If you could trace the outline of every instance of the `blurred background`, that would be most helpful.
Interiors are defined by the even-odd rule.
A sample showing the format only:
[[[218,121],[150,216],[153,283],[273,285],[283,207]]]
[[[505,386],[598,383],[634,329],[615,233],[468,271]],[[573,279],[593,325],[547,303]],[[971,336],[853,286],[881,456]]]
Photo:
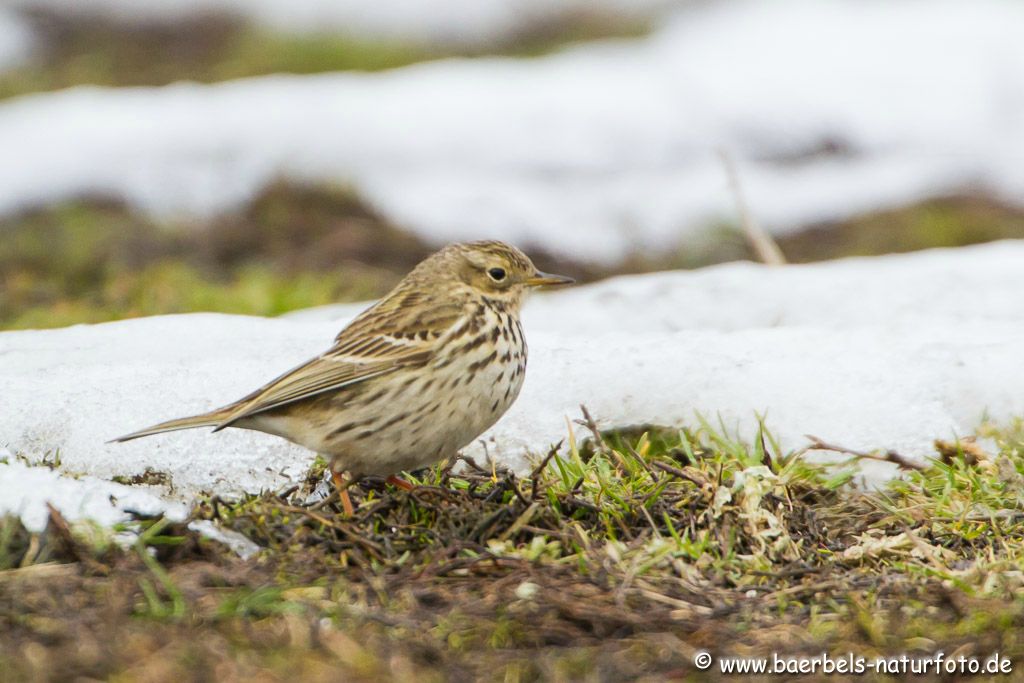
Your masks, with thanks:
[[[152,314],[206,310],[272,315],[299,308],[379,296],[435,247],[454,239],[502,238],[529,250],[541,267],[591,280],[616,274],[698,266],[752,257],[739,229],[739,211],[722,156],[732,160],[750,211],[794,263],[1024,237],[1024,5],[1014,0],[792,0],[774,3],[718,0],[8,0],[0,6],[0,329],[50,327]]]

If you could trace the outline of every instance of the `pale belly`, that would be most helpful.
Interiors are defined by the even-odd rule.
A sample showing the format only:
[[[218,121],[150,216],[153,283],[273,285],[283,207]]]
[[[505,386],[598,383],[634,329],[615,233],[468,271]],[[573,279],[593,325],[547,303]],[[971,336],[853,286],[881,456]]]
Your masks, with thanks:
[[[279,435],[328,457],[334,469],[357,475],[389,475],[433,465],[455,454],[494,424],[517,399],[525,375],[526,347],[517,323],[515,333],[507,340],[502,338],[451,355],[441,354],[425,367],[412,370],[401,370],[361,384],[358,391],[344,391],[313,400],[303,409],[276,415],[255,416],[251,425],[240,425]]]

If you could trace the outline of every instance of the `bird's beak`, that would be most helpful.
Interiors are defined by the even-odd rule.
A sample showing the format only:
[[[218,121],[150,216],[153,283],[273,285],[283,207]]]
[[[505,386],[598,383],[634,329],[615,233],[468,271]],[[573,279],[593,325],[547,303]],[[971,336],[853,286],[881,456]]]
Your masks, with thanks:
[[[568,277],[559,275],[544,273],[538,271],[531,277],[526,280],[526,285],[531,286],[564,285],[574,283],[575,279]]]

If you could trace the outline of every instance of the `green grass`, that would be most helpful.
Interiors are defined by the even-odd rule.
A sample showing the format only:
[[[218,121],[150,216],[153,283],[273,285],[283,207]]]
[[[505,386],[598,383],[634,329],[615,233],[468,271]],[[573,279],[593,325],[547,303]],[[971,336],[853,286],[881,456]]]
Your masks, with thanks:
[[[411,495],[371,481],[352,490],[357,514],[346,519],[334,503],[306,503],[325,473],[322,461],[293,489],[235,500],[207,499],[192,514],[248,536],[264,550],[245,561],[177,524],[145,519],[125,526],[138,540],[122,551],[87,529],[34,536],[9,525],[0,534],[0,587],[18,581],[19,590],[0,599],[1,663],[26,676],[128,676],[138,661],[186,679],[215,662],[231,675],[326,680],[339,675],[368,680],[382,676],[527,680],[683,675],[697,678],[688,653],[809,655],[854,652],[868,657],[943,651],[1024,656],[1024,559],[1019,549],[1024,532],[1024,422],[981,429],[998,444],[991,453],[969,441],[941,444],[933,463],[878,492],[862,492],[846,484],[857,460],[827,466],[809,463],[802,452],[782,453],[765,426],[744,438],[703,420],[690,429],[595,433],[587,420],[573,427],[591,437],[581,445],[552,451],[526,479],[469,463],[458,474],[440,467],[420,473]],[[92,641],[121,643],[102,657],[90,657]],[[37,642],[53,655],[41,661],[24,655]],[[31,554],[50,546],[43,566]]]

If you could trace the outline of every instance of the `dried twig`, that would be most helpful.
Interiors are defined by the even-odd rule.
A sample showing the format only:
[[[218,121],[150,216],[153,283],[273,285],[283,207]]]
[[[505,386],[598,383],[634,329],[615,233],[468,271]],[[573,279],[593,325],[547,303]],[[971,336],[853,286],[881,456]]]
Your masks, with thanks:
[[[584,420],[576,420],[576,423],[586,427],[592,434],[595,450],[606,456],[613,457],[624,471],[627,469],[621,455],[616,451],[608,446],[605,442],[597,424],[590,414],[585,405],[581,404],[580,407]]]
[[[657,484],[659,481],[659,477],[654,472],[644,459],[636,450],[633,446],[628,443],[624,443],[627,453],[645,470],[653,482]]]
[[[580,404],[580,409],[583,416],[583,420],[576,420],[576,423],[586,427],[592,433],[596,447],[600,450],[604,450],[608,447],[604,444],[603,438],[595,420],[592,417],[584,404]]]
[[[828,443],[815,436],[809,434],[804,436],[811,441],[808,449],[829,451],[853,456],[857,458],[868,459],[896,464],[900,469],[909,470],[924,471],[928,469],[927,465],[915,462],[893,450],[888,450],[881,454],[874,452],[859,451]]]
[[[773,266],[786,264],[786,260],[781,250],[773,239],[753,217],[743,193],[736,166],[732,156],[722,148],[719,153],[722,160],[737,207],[743,231],[749,245],[761,262]]]
[[[708,482],[702,478],[690,474],[683,470],[659,461],[653,461],[651,464],[655,467],[667,473],[690,482],[699,487],[704,487]]]
[[[46,502],[48,513],[47,531],[53,534],[68,555],[80,562],[91,571],[100,574],[109,574],[109,567],[96,560],[86,546],[76,538],[64,516],[51,502]]]
[[[538,502],[533,502],[523,512],[503,533],[498,536],[498,540],[504,541],[513,536],[521,530],[528,523],[539,508]]]
[[[482,467],[471,457],[467,455],[460,454],[456,457],[456,461],[460,461],[463,462],[476,472],[480,473],[489,474],[489,470]]]
[[[551,447],[546,455],[541,461],[533,470],[529,476],[532,484],[531,495],[531,500],[536,500],[538,492],[539,476],[544,470],[552,459],[560,449],[565,440],[563,439]]]

